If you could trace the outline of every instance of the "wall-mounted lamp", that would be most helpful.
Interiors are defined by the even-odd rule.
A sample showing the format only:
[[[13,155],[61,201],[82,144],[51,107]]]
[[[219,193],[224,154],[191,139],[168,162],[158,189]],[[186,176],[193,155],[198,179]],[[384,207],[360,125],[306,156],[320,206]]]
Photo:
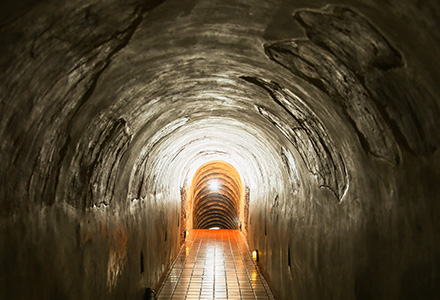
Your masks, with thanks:
[[[252,253],[252,258],[254,261],[254,262],[258,263],[259,259],[259,255],[258,250],[254,250]]]
[[[240,221],[239,220],[235,221],[237,222],[237,227],[240,229],[238,230],[242,230],[242,225]]]
[[[145,293],[143,299],[149,300],[156,299],[157,294],[156,291],[150,288],[146,288],[145,291]]]
[[[185,231],[184,238],[186,239],[189,235],[189,231]]]

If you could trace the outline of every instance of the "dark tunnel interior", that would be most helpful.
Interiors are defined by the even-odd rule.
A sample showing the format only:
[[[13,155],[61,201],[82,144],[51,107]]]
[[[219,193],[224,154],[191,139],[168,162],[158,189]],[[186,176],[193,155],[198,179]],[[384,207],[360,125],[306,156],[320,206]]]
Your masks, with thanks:
[[[251,250],[258,250],[258,266],[276,299],[321,300],[325,299],[384,300],[440,299],[440,61],[440,1],[388,0],[264,0],[84,0],[66,1],[44,0],[0,1],[0,299],[144,299],[145,291],[158,290],[180,252],[185,254],[188,233],[215,227],[235,230]]]

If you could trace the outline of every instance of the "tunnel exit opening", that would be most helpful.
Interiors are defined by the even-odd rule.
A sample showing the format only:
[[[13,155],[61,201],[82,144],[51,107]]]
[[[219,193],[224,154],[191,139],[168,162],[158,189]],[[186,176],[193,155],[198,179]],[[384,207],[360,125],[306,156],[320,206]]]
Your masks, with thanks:
[[[248,215],[247,211],[248,205],[245,205],[246,191],[241,177],[235,167],[228,163],[220,160],[216,160],[205,163],[198,168],[193,177],[190,186],[186,186],[181,190],[182,202],[181,218],[183,226],[181,228],[181,233],[183,238],[185,236],[184,232],[194,229],[209,229],[213,228],[226,229],[242,229],[242,224],[248,223],[245,219]]]
[[[240,224],[239,217],[240,205],[242,200],[243,188],[241,178],[237,170],[231,165],[223,161],[211,161],[201,166],[196,172],[191,183],[190,190],[191,200],[193,208],[192,215],[194,229],[208,229],[214,227],[218,227],[222,229],[238,229]]]

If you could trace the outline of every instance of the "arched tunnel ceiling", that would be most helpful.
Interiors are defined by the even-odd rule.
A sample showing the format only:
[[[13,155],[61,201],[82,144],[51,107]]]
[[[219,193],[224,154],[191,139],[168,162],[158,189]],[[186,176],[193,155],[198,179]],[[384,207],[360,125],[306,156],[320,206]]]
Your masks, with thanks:
[[[243,192],[242,180],[237,170],[231,165],[222,161],[211,161],[201,166],[196,172],[192,180],[190,191],[193,208],[193,228],[208,229],[212,227],[219,227],[225,229],[237,229],[238,214]]]
[[[405,299],[407,289],[423,293],[430,284],[415,277],[431,273],[435,288],[439,280],[432,266],[438,262],[438,194],[440,67],[439,1],[359,0],[312,1],[256,0],[201,0],[163,1],[83,0],[71,1],[5,0],[0,3],[0,244],[0,257],[6,257],[0,287],[8,299],[29,299],[38,294],[43,298],[101,299],[142,298],[129,294],[147,283],[153,285],[178,248],[178,237],[181,194],[201,166],[211,161],[223,161],[236,167],[249,196],[249,240],[260,247],[263,265],[266,248],[269,262],[265,267],[273,282],[289,282],[277,288],[282,300],[294,294],[296,299],[363,299],[365,294],[378,299]],[[234,224],[239,192],[233,180],[222,178],[228,186],[218,197],[202,187],[197,189],[198,223],[203,227]],[[148,263],[140,283],[136,259],[140,250]],[[214,210],[207,205],[213,195],[219,204]],[[286,268],[284,256],[293,263]]]
[[[3,101],[1,128],[4,137],[2,159],[13,174],[4,178],[5,186],[17,190],[16,199],[32,198],[31,204],[42,200],[50,204],[61,198],[74,206],[84,208],[110,203],[116,194],[120,199],[127,191],[130,199],[140,198],[170,187],[174,179],[181,185],[196,168],[209,160],[220,159],[233,163],[254,188],[265,188],[258,181],[270,180],[282,190],[287,186],[299,186],[300,177],[292,175],[286,180],[269,176],[272,169],[291,170],[292,164],[314,177],[318,186],[329,189],[340,202],[349,188],[351,154],[360,146],[365,154],[395,165],[400,164],[402,148],[420,155],[428,155],[437,149],[440,138],[436,133],[438,108],[429,90],[406,72],[402,55],[368,19],[349,7],[327,6],[320,9],[297,9],[294,16],[297,21],[290,38],[268,41],[263,39],[275,14],[262,1],[251,1],[244,6],[193,1],[187,12],[171,1],[136,3],[121,6],[114,0],[115,5],[93,2],[77,10],[66,4],[50,15],[39,17],[24,35],[13,35],[38,13],[37,9],[5,27],[1,42],[15,48],[1,57],[4,74],[12,74],[3,80],[5,90],[25,90],[36,97],[21,97],[19,101]],[[29,204],[18,200],[5,203],[4,213]],[[39,76],[14,77],[19,68]],[[13,65],[14,53],[30,53]],[[64,43],[53,43],[51,38],[65,36]],[[295,36],[301,27],[305,30],[306,38]],[[39,36],[27,51],[29,37]],[[18,178],[29,178],[25,188]],[[115,6],[119,10],[117,19],[113,15]],[[421,107],[414,99],[425,99]],[[129,178],[125,184],[116,178]],[[49,3],[39,6],[43,11]]]

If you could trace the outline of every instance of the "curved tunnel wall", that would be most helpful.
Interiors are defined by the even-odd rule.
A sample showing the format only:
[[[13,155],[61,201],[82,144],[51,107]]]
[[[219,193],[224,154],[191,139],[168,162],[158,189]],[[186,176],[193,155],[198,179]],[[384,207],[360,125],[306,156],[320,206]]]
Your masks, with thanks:
[[[63,2],[49,0],[20,2],[4,1],[0,10],[0,163],[0,214],[1,246],[0,299],[105,299],[141,298],[146,287],[156,287],[180,248],[179,233],[183,227],[181,214],[191,214],[181,206],[182,194],[199,168],[209,161],[223,161],[235,167],[247,189],[249,219],[244,220],[244,209],[238,208],[239,219],[248,222],[249,247],[260,251],[260,266],[278,299],[434,299],[439,297],[440,266],[438,181],[440,177],[439,91],[437,59],[440,55],[439,4],[435,1],[354,1],[316,1],[309,5],[293,1],[131,1],[112,0]]]

